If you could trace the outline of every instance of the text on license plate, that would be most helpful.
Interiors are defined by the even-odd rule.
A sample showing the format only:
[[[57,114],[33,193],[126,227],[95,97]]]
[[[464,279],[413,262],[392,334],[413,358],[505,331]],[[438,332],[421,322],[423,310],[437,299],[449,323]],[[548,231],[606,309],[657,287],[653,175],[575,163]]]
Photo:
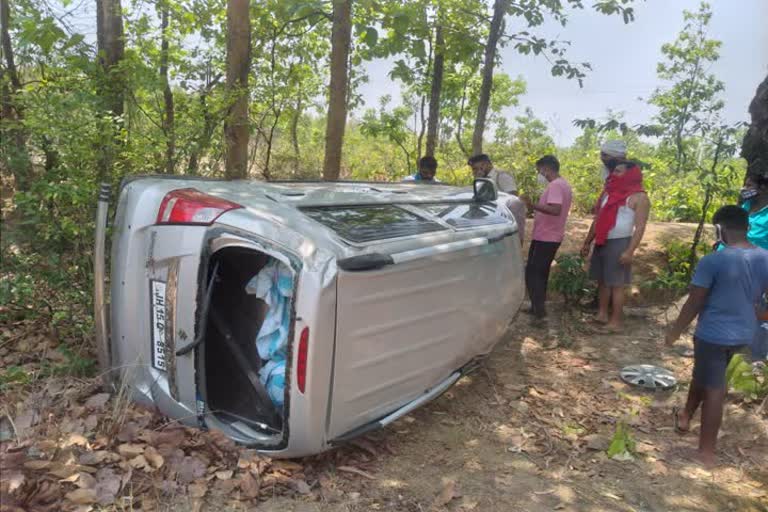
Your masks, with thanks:
[[[167,371],[166,358],[166,283],[161,281],[150,280],[151,318],[152,326],[151,330],[152,342],[152,364],[157,370]]]

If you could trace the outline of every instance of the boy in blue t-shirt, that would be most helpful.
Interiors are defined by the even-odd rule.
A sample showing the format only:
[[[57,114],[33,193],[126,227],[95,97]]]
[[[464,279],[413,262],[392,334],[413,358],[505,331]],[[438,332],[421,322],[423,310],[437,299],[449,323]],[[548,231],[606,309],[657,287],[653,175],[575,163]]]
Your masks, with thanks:
[[[674,413],[675,430],[680,434],[689,431],[691,419],[700,405],[702,406],[701,428],[697,458],[707,466],[715,465],[715,445],[721,422],[726,389],[725,374],[728,363],[734,354],[751,344],[758,322],[756,306],[762,294],[768,290],[768,251],[754,246],[747,239],[749,221],[747,212],[736,206],[725,206],[716,212],[713,221],[727,246],[723,250],[704,256],[697,265],[691,285],[689,296],[678,317],[667,333],[665,342],[668,346],[673,344],[694,319],[699,316],[694,338],[694,370],[685,408]]]

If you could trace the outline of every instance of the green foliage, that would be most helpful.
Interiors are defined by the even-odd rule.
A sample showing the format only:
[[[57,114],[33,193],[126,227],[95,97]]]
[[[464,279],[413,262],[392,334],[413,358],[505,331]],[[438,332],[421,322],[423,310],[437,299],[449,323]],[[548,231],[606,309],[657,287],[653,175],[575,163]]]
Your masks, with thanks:
[[[753,370],[752,365],[746,361],[741,354],[735,354],[731,360],[726,371],[726,381],[730,389],[742,394],[747,398],[753,400],[761,399],[768,396],[768,366],[763,366],[759,373]]]
[[[665,290],[680,293],[685,292],[689,286],[690,280],[689,276],[692,270],[689,263],[690,247],[687,243],[677,240],[669,239],[664,243],[665,263],[665,268],[651,281],[647,285],[650,289]]]
[[[616,429],[606,453],[608,457],[617,460],[624,461],[633,460],[636,449],[636,444],[630,428],[624,421],[619,421],[616,426]]]
[[[564,299],[566,307],[570,307],[579,303],[581,299],[591,293],[593,286],[585,269],[585,260],[578,255],[574,254],[563,254],[557,258],[549,283],[549,288],[562,295]]]
[[[15,384],[19,384],[23,385],[31,381],[31,377],[24,368],[17,366],[11,366],[0,372],[0,392]]]

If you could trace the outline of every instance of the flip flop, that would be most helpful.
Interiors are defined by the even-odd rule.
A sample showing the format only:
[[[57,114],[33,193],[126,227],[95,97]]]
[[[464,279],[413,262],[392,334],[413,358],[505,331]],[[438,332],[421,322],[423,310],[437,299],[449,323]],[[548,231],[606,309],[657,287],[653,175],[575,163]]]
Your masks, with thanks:
[[[588,322],[591,324],[600,325],[606,325],[607,323],[600,320],[598,320],[596,316],[591,316],[588,318]]]
[[[690,431],[690,426],[688,429],[684,429],[679,426],[679,414],[680,410],[676,405],[672,409],[674,431],[679,435],[687,435]]]

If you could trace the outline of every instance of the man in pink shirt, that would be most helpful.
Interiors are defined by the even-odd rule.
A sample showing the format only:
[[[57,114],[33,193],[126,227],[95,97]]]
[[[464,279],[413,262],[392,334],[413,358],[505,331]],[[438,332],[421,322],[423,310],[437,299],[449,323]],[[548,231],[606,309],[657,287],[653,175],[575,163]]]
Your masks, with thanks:
[[[526,285],[532,308],[527,312],[542,320],[546,315],[545,302],[550,268],[558,249],[564,238],[566,223],[572,201],[572,190],[567,181],[560,176],[560,163],[554,155],[546,155],[536,162],[539,181],[547,186],[536,205],[530,199],[526,199],[527,208],[534,213],[534,227],[525,271]]]

